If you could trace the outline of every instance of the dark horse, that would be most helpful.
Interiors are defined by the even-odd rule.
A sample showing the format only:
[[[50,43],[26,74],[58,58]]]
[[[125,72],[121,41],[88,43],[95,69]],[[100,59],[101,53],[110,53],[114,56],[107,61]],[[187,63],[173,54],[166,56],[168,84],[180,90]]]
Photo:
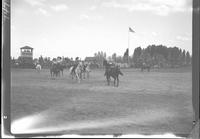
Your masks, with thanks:
[[[59,70],[58,74],[60,77],[60,71],[63,77],[63,72],[65,68],[65,65],[63,64],[58,63],[57,66],[58,70]]]
[[[148,73],[149,72],[151,67],[150,66],[149,64],[143,63],[142,63],[141,67],[141,71],[144,71],[142,70],[147,69]]]
[[[53,63],[50,68],[50,71],[51,77],[57,76],[56,77],[59,75],[60,71],[59,65],[54,63]]]
[[[119,84],[119,75],[123,75],[123,74],[120,69],[119,66],[116,66],[112,64],[106,63],[108,62],[104,60],[103,64],[105,67],[105,72],[104,76],[106,76],[107,82],[109,86],[110,84],[111,76],[114,80],[114,86],[117,86],[118,88]],[[117,85],[116,83],[117,80]]]

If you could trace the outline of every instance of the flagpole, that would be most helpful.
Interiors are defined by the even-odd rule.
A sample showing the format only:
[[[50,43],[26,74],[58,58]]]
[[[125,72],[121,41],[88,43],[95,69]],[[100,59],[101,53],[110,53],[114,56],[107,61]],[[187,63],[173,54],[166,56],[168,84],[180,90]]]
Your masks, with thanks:
[[[130,32],[128,29],[128,50],[129,48],[130,35],[129,32]]]
[[[128,28],[128,65],[129,63],[129,51],[130,39],[130,32]]]
[[[130,32],[135,33],[134,29],[133,31],[132,28],[129,27],[128,34],[128,64],[130,64],[129,53],[130,41]]]

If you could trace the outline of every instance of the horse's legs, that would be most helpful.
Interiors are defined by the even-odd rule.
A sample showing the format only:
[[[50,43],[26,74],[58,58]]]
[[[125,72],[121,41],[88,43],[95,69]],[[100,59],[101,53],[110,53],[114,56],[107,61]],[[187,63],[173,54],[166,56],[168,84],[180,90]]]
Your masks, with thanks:
[[[80,78],[79,79],[83,78],[81,77],[81,73],[77,73],[78,76],[76,76]]]
[[[84,71],[80,72],[82,73],[82,79],[85,79],[85,72]]]
[[[117,75],[117,88],[119,85],[119,79]]]
[[[80,72],[79,74],[78,72],[79,80],[82,80],[82,73]]]
[[[77,81],[78,78],[78,73],[74,72],[74,77],[75,75]]]
[[[76,78],[78,81],[79,84],[80,82],[80,76],[79,78],[80,74],[81,73],[76,73]]]
[[[114,87],[116,83],[116,78],[114,78]]]
[[[50,74],[52,78],[52,71],[50,71]]]
[[[70,77],[73,79],[72,77],[72,73],[70,71],[69,76]]]
[[[108,74],[106,77],[107,81],[107,85],[109,85],[109,79]]]
[[[109,76],[107,80],[108,81],[108,85],[110,85],[110,80],[111,80]]]
[[[72,80],[73,78],[73,73],[70,73],[70,76]]]
[[[76,80],[78,80],[78,75],[79,74],[75,73]]]
[[[75,79],[73,78],[77,76],[76,75],[75,71],[72,71],[71,73],[72,79]]]
[[[80,83],[81,78],[81,74],[79,72],[78,79],[78,83]]]
[[[81,72],[81,80],[85,79],[84,78],[84,72]]]
[[[84,72],[81,71],[80,76],[81,74],[81,80],[85,79],[84,78]]]

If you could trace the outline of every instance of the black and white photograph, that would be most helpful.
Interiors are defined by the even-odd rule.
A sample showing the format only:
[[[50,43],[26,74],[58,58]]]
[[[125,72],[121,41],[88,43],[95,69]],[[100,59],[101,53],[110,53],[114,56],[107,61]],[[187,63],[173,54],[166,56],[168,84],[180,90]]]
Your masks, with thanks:
[[[10,128],[13,135],[30,134],[28,135],[45,134],[82,135],[110,135],[114,136],[127,135],[161,135],[169,137],[185,137],[189,135],[194,127],[195,119],[192,97],[192,73],[193,63],[192,30],[193,0],[10,0],[10,97]]]

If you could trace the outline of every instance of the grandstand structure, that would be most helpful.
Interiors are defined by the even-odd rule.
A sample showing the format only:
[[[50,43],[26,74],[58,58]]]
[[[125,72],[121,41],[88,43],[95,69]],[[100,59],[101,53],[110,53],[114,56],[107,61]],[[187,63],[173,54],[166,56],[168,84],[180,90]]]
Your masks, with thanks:
[[[32,68],[34,64],[33,63],[33,48],[29,46],[23,46],[25,47],[21,47],[20,50],[20,59],[19,57],[20,61],[20,66],[26,68]]]

